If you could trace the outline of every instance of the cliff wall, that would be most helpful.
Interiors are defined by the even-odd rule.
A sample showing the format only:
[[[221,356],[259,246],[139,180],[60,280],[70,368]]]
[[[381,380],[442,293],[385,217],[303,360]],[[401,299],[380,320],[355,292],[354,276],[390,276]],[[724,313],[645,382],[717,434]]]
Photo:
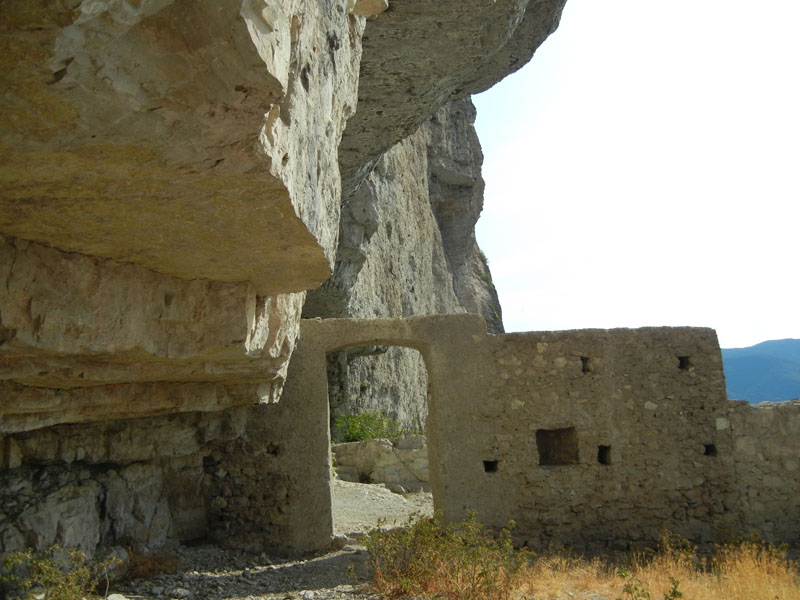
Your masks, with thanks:
[[[0,119],[0,470],[3,494],[0,552],[55,543],[81,545],[90,555],[97,544],[130,543],[153,547],[176,540],[206,538],[295,550],[312,549],[320,540],[294,535],[305,515],[288,508],[305,494],[302,477],[325,477],[328,462],[319,461],[312,475],[304,461],[309,448],[328,443],[327,404],[304,416],[302,406],[279,404],[295,346],[305,293],[346,268],[348,248],[364,252],[345,304],[374,315],[478,308],[490,292],[469,279],[469,270],[485,275],[467,226],[479,213],[479,176],[473,155],[466,176],[451,147],[436,160],[432,148],[458,131],[469,137],[470,108],[448,108],[436,124],[419,127],[445,105],[487,87],[522,65],[557,23],[563,1],[507,0],[487,5],[481,0],[391,4],[364,0],[160,0],[138,3],[121,0],[10,0],[0,11],[2,108]],[[408,295],[398,294],[391,270],[407,278]],[[421,421],[421,410],[410,403],[407,419]],[[396,368],[404,376],[417,367]]]
[[[501,311],[488,268],[476,243],[474,227],[483,205],[482,153],[473,125],[476,111],[468,98],[451,102],[426,121],[415,133],[386,151],[358,187],[343,200],[339,242],[333,276],[319,288],[309,292],[303,311],[304,317],[393,317],[470,312],[483,315],[492,332],[502,332]],[[426,415],[426,369],[417,351],[395,347],[368,347],[339,352],[329,356],[329,386],[333,421],[342,414],[381,410],[411,430],[424,430]]]

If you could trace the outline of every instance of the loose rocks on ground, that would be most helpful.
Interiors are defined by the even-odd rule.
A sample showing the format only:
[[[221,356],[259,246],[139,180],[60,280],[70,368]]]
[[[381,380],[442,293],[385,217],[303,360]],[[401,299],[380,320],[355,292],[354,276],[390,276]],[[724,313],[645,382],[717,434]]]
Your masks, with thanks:
[[[214,546],[181,547],[170,553],[177,559],[176,573],[160,574],[146,580],[131,581],[113,587],[112,591],[120,595],[114,600],[164,600],[171,599],[234,600],[364,600],[380,598],[369,590],[370,574],[366,564],[367,553],[357,542],[357,536],[378,526],[393,527],[433,514],[432,499],[429,493],[410,494],[406,497],[394,494],[382,485],[359,484],[334,480],[332,484],[334,527],[339,549],[310,558],[289,560],[222,549]]]

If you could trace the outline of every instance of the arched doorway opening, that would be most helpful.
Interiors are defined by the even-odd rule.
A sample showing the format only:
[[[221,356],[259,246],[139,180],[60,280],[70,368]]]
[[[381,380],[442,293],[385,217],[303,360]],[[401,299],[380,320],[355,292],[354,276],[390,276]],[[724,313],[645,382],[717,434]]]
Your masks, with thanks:
[[[407,523],[415,514],[417,518],[432,514],[432,498],[430,492],[427,440],[425,435],[428,409],[428,377],[424,359],[417,350],[401,346],[371,345],[349,347],[327,353],[326,362],[333,464],[331,486],[334,535],[349,537],[380,525],[395,526]]]

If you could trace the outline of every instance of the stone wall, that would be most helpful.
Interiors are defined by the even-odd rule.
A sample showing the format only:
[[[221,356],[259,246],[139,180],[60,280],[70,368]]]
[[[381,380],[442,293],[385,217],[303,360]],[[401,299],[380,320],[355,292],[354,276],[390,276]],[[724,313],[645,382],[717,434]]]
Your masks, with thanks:
[[[303,321],[297,354],[316,371],[303,394],[325,399],[324,358],[326,352],[370,343],[411,347],[419,351],[427,366],[430,386],[428,425],[429,472],[435,507],[448,520],[459,520],[474,510],[486,525],[501,527],[513,518],[517,541],[537,548],[564,544],[580,548],[626,548],[632,543],[653,543],[666,529],[700,543],[756,532],[771,541],[800,542],[800,478],[798,472],[800,404],[795,402],[761,408],[727,401],[720,353],[714,330],[693,328],[656,328],[487,335],[484,320],[467,314],[403,319]]]
[[[800,437],[800,400],[780,403],[763,403],[752,405],[740,401],[732,402],[729,411],[730,428],[734,439],[735,467],[744,522],[742,527],[746,531],[760,531],[770,540],[798,540],[800,519],[800,452],[798,441]]]
[[[695,541],[708,541],[739,527],[733,508],[737,490],[731,432],[717,426],[728,414],[720,354],[713,330],[682,328],[514,334],[488,340],[488,364],[482,379],[484,394],[460,404],[467,420],[473,424],[470,438],[478,443],[457,443],[459,451],[448,465],[448,506],[451,516],[475,507],[481,519],[497,526],[512,518],[518,523],[517,535],[531,546],[601,544],[623,547],[630,542],[653,542],[665,528]]]
[[[64,425],[0,437],[0,554],[31,547],[43,550],[54,544],[79,547],[91,557],[98,545],[128,544],[153,550],[180,541],[211,540],[222,545],[257,551],[305,552],[327,546],[331,534],[330,515],[314,506],[314,498],[329,507],[329,448],[327,406],[308,407],[300,400],[293,404],[272,404],[238,408],[212,413],[197,412],[129,420],[108,420],[94,424]]]

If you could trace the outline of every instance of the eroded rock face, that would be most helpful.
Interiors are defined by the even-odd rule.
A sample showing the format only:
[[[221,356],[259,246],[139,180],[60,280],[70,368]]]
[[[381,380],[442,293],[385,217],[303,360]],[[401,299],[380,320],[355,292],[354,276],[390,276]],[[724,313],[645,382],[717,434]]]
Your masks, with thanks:
[[[0,463],[18,468],[0,471],[0,497],[3,506],[0,533],[0,551],[9,552],[23,549],[26,545],[43,550],[54,544],[80,547],[91,556],[99,542],[111,543],[121,540],[152,548],[162,546],[170,539],[195,539],[208,533],[207,501],[204,497],[205,473],[203,459],[214,445],[243,436],[247,419],[246,408],[208,415],[201,413],[144,418],[130,421],[110,420],[94,424],[64,425],[0,438]]]
[[[337,147],[346,119],[354,111],[363,20],[346,14],[344,0],[269,2],[261,0],[161,0],[138,5],[119,0],[51,2],[20,0],[3,5],[3,68],[4,110],[0,122],[3,131],[0,214],[0,231],[11,236],[46,243],[63,249],[136,263],[172,276],[234,282],[251,281],[260,295],[302,291],[326,279],[336,244],[339,190]]]
[[[96,544],[123,540],[152,548],[171,540],[210,536],[227,522],[216,495],[232,494],[226,480],[256,477],[235,470],[244,459],[258,462],[260,453],[236,453],[248,430],[237,408],[279,400],[306,291],[327,279],[337,245],[340,197],[337,151],[344,124],[355,108],[364,19],[349,13],[347,0],[160,0],[138,3],[115,0],[14,0],[4,4],[0,18],[3,106],[0,112],[0,398],[0,471],[3,493],[13,488],[17,504],[2,501],[0,552],[55,543],[80,546],[90,554]],[[259,512],[276,527],[260,534],[263,544],[281,545],[280,500],[267,489]],[[202,459],[211,456],[230,466],[210,472]],[[268,418],[256,410],[250,422]]]
[[[475,226],[483,207],[484,182],[481,173],[483,155],[474,125],[476,109],[469,99],[452,102],[441,109],[423,125],[428,141],[428,181],[430,203],[440,230],[448,268],[452,274],[454,291],[460,306],[468,312],[483,315],[490,333],[504,332],[500,304],[485,257],[478,246],[475,235]]]
[[[295,337],[305,290],[326,279],[337,243],[340,193],[337,151],[342,130],[355,105],[363,19],[348,14],[345,0],[268,2],[162,0],[138,5],[117,0],[65,2],[11,2],[4,6],[2,38],[4,58],[0,218],[0,276],[6,283],[0,293],[1,431],[25,430],[52,424],[190,410],[216,410],[278,398]]]
[[[328,277],[335,261],[338,273],[314,302],[338,307],[335,314],[369,316],[482,310],[493,302],[471,229],[480,207],[479,157],[466,104],[445,110],[426,128],[417,128],[447,101],[486,86],[523,63],[555,23],[562,2],[510,0],[479,8],[477,1],[417,4],[367,0],[9,0],[0,14],[2,109],[0,119],[0,491],[11,493],[0,504],[0,552],[58,543],[85,548],[125,541],[151,547],[179,539],[209,538],[254,548],[315,549],[324,544],[331,518],[318,506],[311,517],[300,509],[311,485],[328,484],[326,407],[277,405],[296,340],[304,295]],[[423,426],[425,381],[422,358],[400,349],[385,354],[394,367],[384,383],[409,378],[403,420]],[[341,145],[343,130],[355,110],[361,80],[359,119]],[[363,17],[370,18],[369,55],[362,61]],[[358,185],[341,194],[341,173]],[[303,382],[295,383],[286,394],[302,398]],[[326,460],[307,461],[311,446]]]
[[[483,206],[482,152],[473,125],[476,111],[468,98],[450,103],[418,129],[416,133],[387,151],[343,206],[339,248],[333,277],[317,290],[310,292],[303,310],[306,317],[392,317],[470,312],[483,315],[492,332],[502,332],[501,311],[491,278],[475,238],[474,227]],[[427,385],[425,364],[417,351],[396,347],[369,347],[338,352],[329,356],[329,389],[333,423],[340,414],[382,411],[410,430],[425,430]]]
[[[379,483],[386,484],[388,488],[396,493],[430,491],[428,467],[428,455],[425,436],[415,435],[392,439],[377,439],[337,444],[332,445],[332,453],[334,457],[337,477],[345,481]]]
[[[393,2],[388,11],[369,23],[363,38],[363,56],[360,73],[358,111],[348,122],[339,153],[344,188],[349,194],[372,168],[379,155],[413,132],[443,106],[452,100],[483,91],[529,61],[535,50],[557,26],[566,0],[503,0],[489,3],[482,0],[440,0],[435,2]]]
[[[248,282],[236,284],[204,280],[186,281],[131,264],[61,251],[29,242],[0,237],[0,278],[6,283],[0,295],[0,316],[3,334],[0,343],[0,432],[23,431],[56,424],[199,410],[217,411],[234,406],[278,400],[295,339],[304,293],[261,297]]]

